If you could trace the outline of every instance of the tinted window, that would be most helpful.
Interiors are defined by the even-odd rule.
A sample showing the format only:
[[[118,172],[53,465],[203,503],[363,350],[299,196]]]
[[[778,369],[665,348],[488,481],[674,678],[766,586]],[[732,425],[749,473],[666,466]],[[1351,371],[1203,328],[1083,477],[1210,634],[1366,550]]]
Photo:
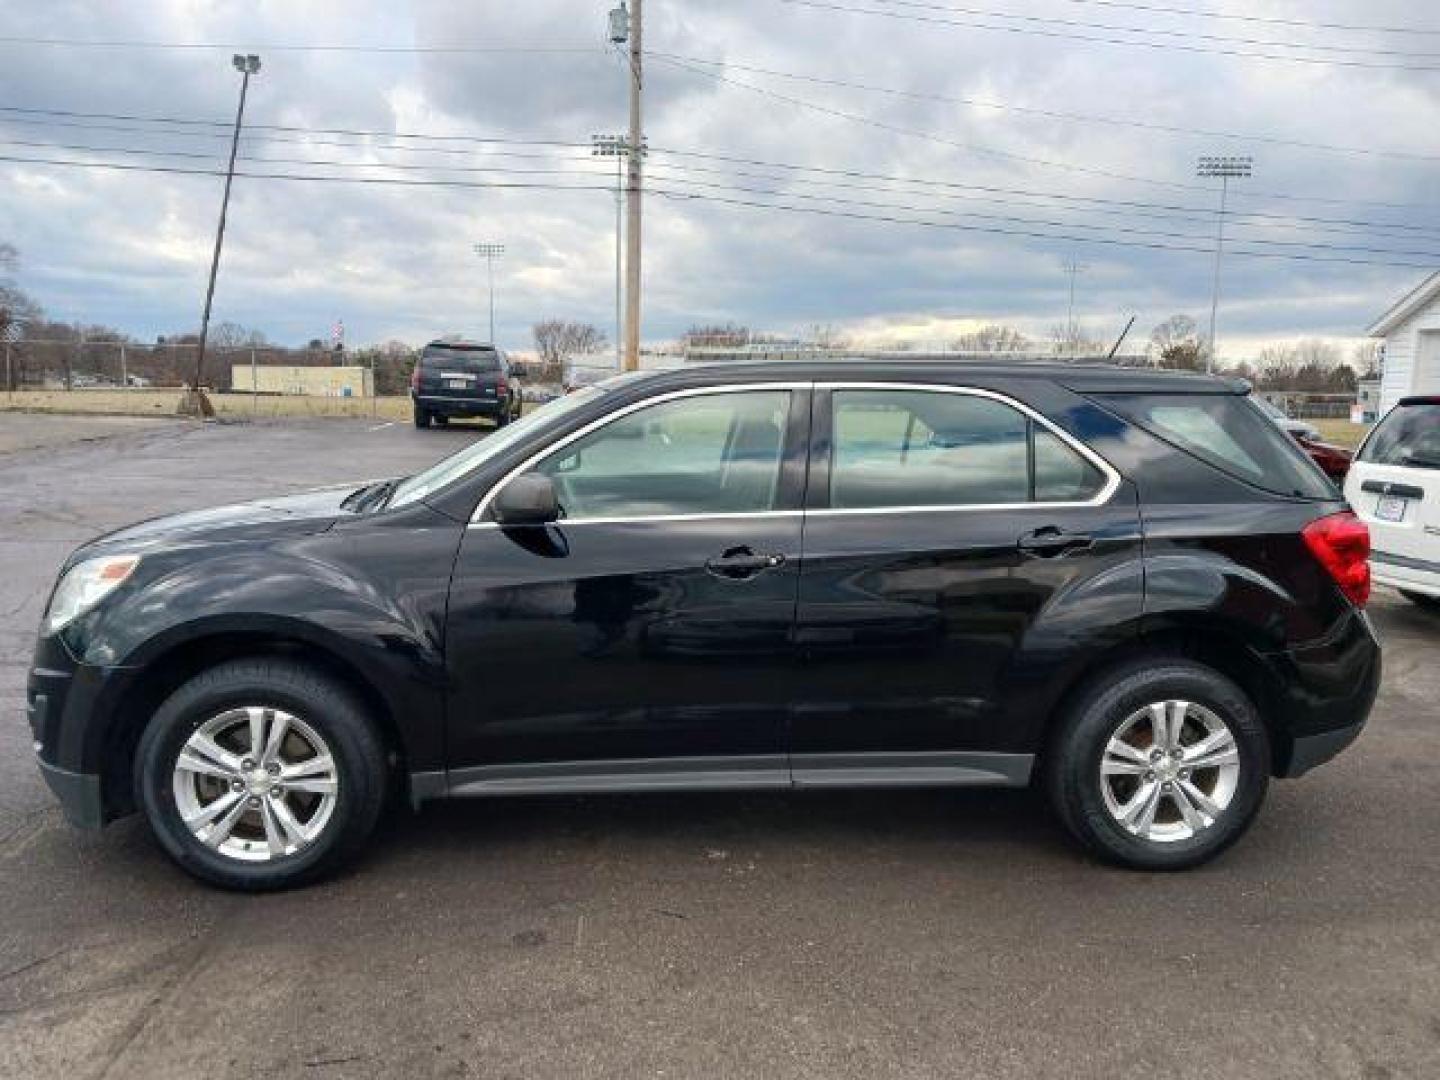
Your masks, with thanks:
[[[1332,484],[1296,445],[1293,440],[1246,397],[1232,394],[1100,394],[1097,399],[1161,439],[1229,474],[1271,492],[1308,498],[1331,499],[1337,494]]]
[[[535,467],[553,479],[566,518],[622,517],[639,517],[680,514],[761,512],[775,508],[785,425],[790,399],[789,391],[745,391],[680,398],[639,409],[562,448]]]
[[[428,368],[439,370],[455,370],[469,373],[478,372],[493,372],[499,370],[500,360],[498,352],[493,349],[484,349],[438,346],[426,346],[422,354],[422,363]]]
[[[912,506],[965,506],[1024,503],[1031,501],[1083,501],[1094,497],[1104,485],[1104,476],[1065,442],[1009,405],[980,396],[920,390],[839,390],[834,392],[830,506],[839,510]]]
[[[1387,414],[1366,442],[1359,455],[1359,461],[1379,464],[1425,468],[1440,468],[1440,402],[1421,402],[1410,404],[1401,404]]]

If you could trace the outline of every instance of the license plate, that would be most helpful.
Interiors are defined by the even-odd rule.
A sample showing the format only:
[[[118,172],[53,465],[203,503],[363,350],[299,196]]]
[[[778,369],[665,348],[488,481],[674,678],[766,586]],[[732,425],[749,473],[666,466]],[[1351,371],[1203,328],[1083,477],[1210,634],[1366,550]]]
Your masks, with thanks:
[[[1391,496],[1383,496],[1378,499],[1375,511],[1375,516],[1377,520],[1393,522],[1400,522],[1404,519],[1409,500],[1403,497]]]
[[[446,389],[455,389],[460,390],[467,389],[469,385],[468,381],[463,379],[448,379],[444,384]]]

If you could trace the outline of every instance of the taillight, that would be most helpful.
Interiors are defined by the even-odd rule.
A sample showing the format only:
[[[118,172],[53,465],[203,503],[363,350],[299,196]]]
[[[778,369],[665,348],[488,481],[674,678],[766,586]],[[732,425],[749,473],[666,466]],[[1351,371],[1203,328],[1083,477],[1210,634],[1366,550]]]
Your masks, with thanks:
[[[497,385],[496,387],[498,396],[506,394],[508,390],[508,386],[505,380],[502,378],[497,381]]]
[[[1371,577],[1369,564],[1370,540],[1368,527],[1349,510],[1311,521],[1302,531],[1301,535],[1310,551],[1331,576],[1344,594],[1357,606],[1362,606],[1369,600]]]
[[[420,369],[418,363],[412,370],[410,381],[411,388],[418,390],[420,386]]]

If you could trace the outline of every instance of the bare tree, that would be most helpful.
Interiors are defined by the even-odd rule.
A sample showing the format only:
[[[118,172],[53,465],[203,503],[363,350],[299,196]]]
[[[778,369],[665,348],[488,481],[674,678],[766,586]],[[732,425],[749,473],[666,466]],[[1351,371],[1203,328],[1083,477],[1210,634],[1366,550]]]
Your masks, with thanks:
[[[975,331],[959,336],[950,344],[953,349],[964,352],[999,353],[1022,352],[1032,349],[1034,345],[1028,337],[1014,327],[998,324],[988,324]]]
[[[1356,345],[1352,353],[1351,366],[1360,374],[1360,378],[1374,379],[1380,377],[1380,344],[1373,340],[1367,340]]]
[[[735,347],[751,344],[755,339],[750,328],[732,323],[706,325],[698,324],[691,327],[683,337],[682,344],[686,346]]]
[[[1201,339],[1194,319],[1184,314],[1177,314],[1171,316],[1153,328],[1146,351],[1149,358],[1157,367],[1186,370],[1204,370],[1209,350]]]
[[[562,377],[565,360],[571,356],[601,352],[606,347],[607,339],[603,332],[592,324],[554,318],[534,323],[532,330],[541,369],[538,374],[542,380],[555,381]]]
[[[1108,345],[1091,337],[1078,321],[1072,325],[1061,323],[1053,324],[1049,333],[1053,352],[1058,356],[1078,358],[1102,355],[1108,351]]]

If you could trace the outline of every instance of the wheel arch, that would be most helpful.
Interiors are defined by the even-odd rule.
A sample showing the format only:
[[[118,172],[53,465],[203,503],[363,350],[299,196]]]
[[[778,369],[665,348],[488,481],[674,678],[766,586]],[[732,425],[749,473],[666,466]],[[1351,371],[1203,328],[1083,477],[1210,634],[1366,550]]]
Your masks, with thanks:
[[[393,782],[403,787],[408,785],[408,752],[393,705],[357,663],[332,646],[300,631],[218,629],[183,639],[152,655],[138,670],[116,702],[111,717],[91,751],[101,772],[101,799],[107,821],[135,810],[131,778],[135,755],[141,735],[157,708],[179,687],[200,672],[229,661],[256,658],[286,658],[324,672],[353,692],[374,722],[383,742]]]
[[[1189,624],[1178,622],[1142,630],[1138,634],[1093,657],[1059,692],[1046,724],[1040,752],[1042,759],[1049,753],[1053,740],[1068,712],[1087,691],[1116,668],[1141,661],[1169,659],[1188,660],[1210,668],[1234,682],[1255,705],[1270,740],[1272,776],[1284,775],[1294,745],[1279,675],[1260,653],[1248,646],[1235,629],[1215,625],[1208,621]]]

